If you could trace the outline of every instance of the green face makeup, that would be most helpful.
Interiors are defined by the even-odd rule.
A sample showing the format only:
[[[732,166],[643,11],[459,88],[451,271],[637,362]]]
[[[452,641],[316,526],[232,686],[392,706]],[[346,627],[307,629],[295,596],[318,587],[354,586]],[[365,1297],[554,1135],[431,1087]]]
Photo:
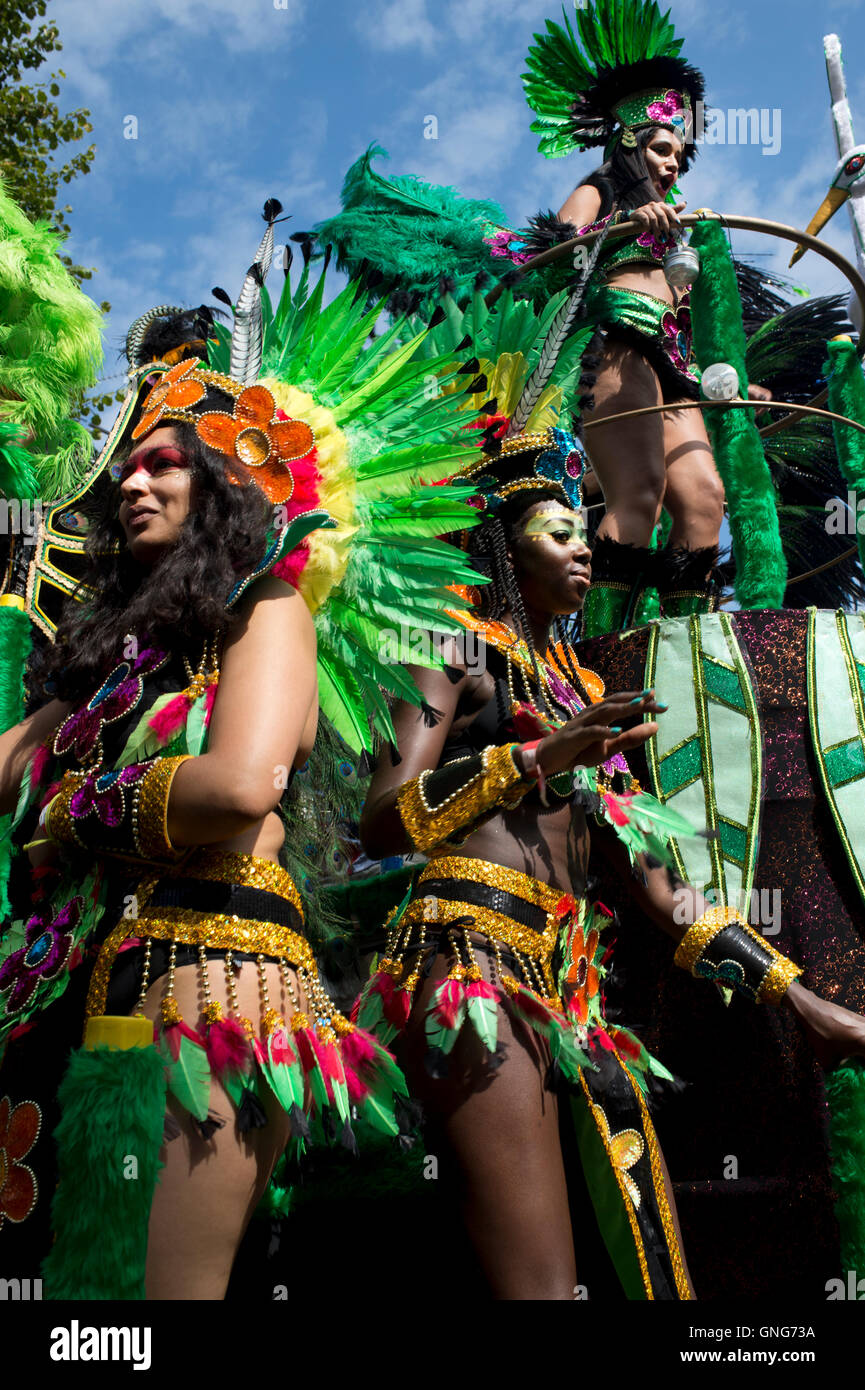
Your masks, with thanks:
[[[562,507],[537,514],[530,518],[524,529],[524,535],[528,537],[551,536],[561,544],[569,544],[576,538],[586,543],[586,528],[582,514]]]

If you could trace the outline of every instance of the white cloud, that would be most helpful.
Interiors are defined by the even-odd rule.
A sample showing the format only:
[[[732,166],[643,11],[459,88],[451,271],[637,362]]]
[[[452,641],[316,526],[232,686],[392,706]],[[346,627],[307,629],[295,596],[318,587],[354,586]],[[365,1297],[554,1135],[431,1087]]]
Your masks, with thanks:
[[[431,20],[427,10],[426,0],[380,0],[380,3],[358,13],[356,23],[358,30],[372,48],[387,51],[392,51],[416,47],[427,53],[434,51],[444,38],[443,25]]]

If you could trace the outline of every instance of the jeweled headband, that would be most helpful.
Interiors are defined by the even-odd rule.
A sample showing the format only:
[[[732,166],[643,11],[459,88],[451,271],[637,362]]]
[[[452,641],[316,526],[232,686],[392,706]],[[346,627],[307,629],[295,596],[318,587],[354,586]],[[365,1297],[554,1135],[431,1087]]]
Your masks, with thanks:
[[[316,447],[313,430],[302,420],[291,419],[278,409],[272,393],[262,384],[245,386],[232,378],[205,368],[198,358],[181,361],[160,377],[143,402],[141,418],[131,433],[135,441],[169,419],[193,423],[201,441],[229,458],[238,460],[250,473],[251,478],[273,503],[287,503],[295,487],[290,463],[308,459]],[[230,411],[225,408],[226,395],[234,400]]]
[[[557,493],[568,506],[577,509],[581,506],[581,483],[586,464],[585,454],[579,442],[569,433],[556,426],[543,431],[524,434],[504,440],[495,456],[488,452],[478,461],[462,472],[456,481],[474,484],[486,511],[493,513],[506,501],[518,493],[545,490]],[[537,455],[532,460],[526,455]]]

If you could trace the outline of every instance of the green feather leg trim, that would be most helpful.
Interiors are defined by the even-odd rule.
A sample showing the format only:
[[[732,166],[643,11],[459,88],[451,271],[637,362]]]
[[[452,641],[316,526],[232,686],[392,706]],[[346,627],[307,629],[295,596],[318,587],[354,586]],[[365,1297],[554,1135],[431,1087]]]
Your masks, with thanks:
[[[724,485],[736,567],[736,596],[743,610],[782,607],[788,571],[781,542],[774,488],[759,434],[749,411],[713,409],[704,413],[718,471]],[[738,373],[742,397],[747,394],[746,346],[737,281],[724,229],[718,221],[708,221],[695,227],[690,243],[700,254],[701,270],[691,292],[695,352],[702,371],[716,362],[728,362]]]
[[[824,370],[828,376],[828,408],[865,426],[865,379],[856,346],[849,338],[839,338],[827,343],[829,361]],[[856,495],[857,501],[865,496],[865,434],[834,420],[833,429],[839,466],[848,486]],[[865,568],[865,536],[861,535],[857,526],[857,539],[860,561]]]
[[[829,1108],[832,1157],[832,1177],[837,1196],[836,1214],[840,1228],[842,1269],[862,1272],[865,1268],[865,1065],[857,1061],[840,1067],[826,1076],[826,1089]]]
[[[52,1207],[55,1242],[43,1266],[45,1296],[55,1300],[143,1299],[149,1217],[160,1161],[166,1098],[165,1066],[154,1046],[121,1050],[102,1047],[73,1053],[58,1095],[63,1115],[55,1132],[58,1154],[59,1182]],[[129,1175],[132,1159],[136,1163],[135,1176]]]

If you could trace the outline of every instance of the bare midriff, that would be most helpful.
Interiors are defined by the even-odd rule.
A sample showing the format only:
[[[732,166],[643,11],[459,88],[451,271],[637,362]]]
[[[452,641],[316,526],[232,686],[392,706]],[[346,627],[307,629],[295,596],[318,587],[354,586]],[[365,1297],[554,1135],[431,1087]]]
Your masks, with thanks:
[[[539,806],[535,797],[514,810],[498,813],[458,846],[443,846],[439,852],[452,856],[479,859],[511,868],[576,897],[584,895],[589,844],[589,834],[583,810],[572,806],[571,802],[559,802],[550,794],[551,805],[549,809]]]

